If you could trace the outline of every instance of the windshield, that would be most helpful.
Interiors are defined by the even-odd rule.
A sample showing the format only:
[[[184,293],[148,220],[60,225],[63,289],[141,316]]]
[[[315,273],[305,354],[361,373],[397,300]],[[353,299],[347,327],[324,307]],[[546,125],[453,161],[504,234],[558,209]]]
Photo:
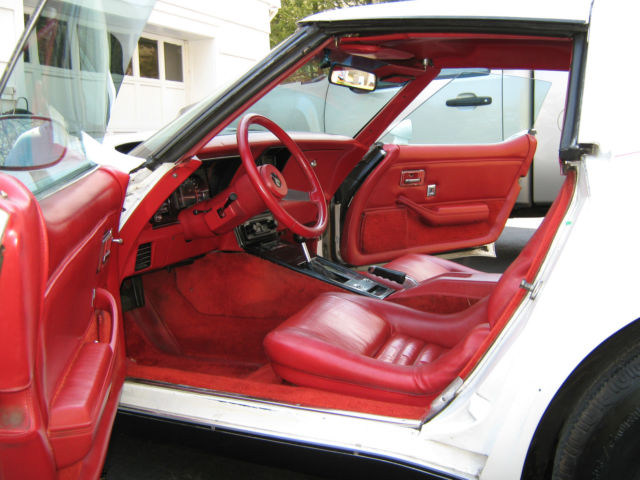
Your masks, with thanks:
[[[325,133],[353,137],[400,91],[404,84],[379,81],[375,91],[363,93],[341,86],[330,84],[327,76],[331,63],[325,52],[315,57],[286,78],[257,102],[239,115],[217,135],[234,135],[241,116],[247,113],[258,113],[274,121],[287,132]],[[205,106],[217,102],[220,90],[192,107],[181,116],[141,144],[134,152],[138,155],[146,156],[182,130],[202,112]],[[351,57],[343,56],[340,61],[347,64],[351,63]],[[263,130],[262,127],[253,125],[251,130]],[[380,67],[381,62],[375,62],[374,67]]]
[[[30,21],[31,30],[3,77],[3,87],[0,99],[0,171],[16,176],[35,193],[40,193],[93,167],[95,159],[86,152],[95,150],[86,146],[90,143],[101,142],[105,135],[112,106],[138,40],[155,0],[57,0],[46,2],[37,18],[31,19],[27,9],[26,16]]]
[[[379,82],[376,90],[368,92],[353,90],[349,88],[328,83],[328,75],[329,65],[325,63],[322,57],[316,57],[292,74],[248,109],[248,113],[257,113],[271,119],[287,132],[325,133],[353,137],[401,90],[402,84]],[[234,134],[240,118],[236,118],[232,123],[223,130],[221,134]],[[257,131],[263,128],[258,126],[251,126]]]

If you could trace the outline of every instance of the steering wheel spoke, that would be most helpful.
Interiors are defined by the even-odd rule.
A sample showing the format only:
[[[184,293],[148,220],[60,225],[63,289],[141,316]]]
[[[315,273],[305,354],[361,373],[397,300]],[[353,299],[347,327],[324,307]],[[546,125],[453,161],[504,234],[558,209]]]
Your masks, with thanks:
[[[305,238],[318,238],[326,228],[328,216],[326,200],[322,187],[316,175],[302,151],[286,132],[273,122],[265,117],[255,114],[248,114],[240,122],[236,133],[238,146],[243,165],[252,184],[260,197],[276,219],[294,233]],[[257,168],[249,142],[249,129],[252,124],[259,125],[267,129],[277,137],[290,152],[311,185],[311,191],[305,192],[288,189],[284,177],[281,172],[271,165],[263,165]],[[316,222],[313,226],[307,226],[296,219],[281,205],[280,200],[291,200],[301,194],[307,194],[305,200],[312,202],[317,208],[318,214]]]

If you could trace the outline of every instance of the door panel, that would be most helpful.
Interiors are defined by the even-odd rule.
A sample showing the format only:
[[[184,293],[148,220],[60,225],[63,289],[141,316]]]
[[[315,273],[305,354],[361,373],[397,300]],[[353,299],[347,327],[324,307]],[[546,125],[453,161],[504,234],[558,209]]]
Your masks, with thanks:
[[[520,190],[518,179],[527,173],[536,147],[536,139],[528,134],[500,144],[455,146],[415,145],[385,145],[386,156],[363,183],[348,208],[342,232],[341,253],[343,259],[354,266],[388,261],[406,253],[432,253],[471,247],[495,241],[502,230]]]
[[[6,461],[12,450],[22,462],[19,473],[20,478],[51,478],[51,474],[74,477],[78,474],[96,476],[101,468],[123,378],[123,349],[118,298],[117,249],[112,240],[117,231],[124,195],[122,174],[102,168],[97,168],[38,202],[28,190],[13,178],[0,175],[0,189],[8,192],[0,208],[9,213],[10,225],[2,240],[4,246],[23,241],[33,245],[28,255],[13,249],[5,249],[5,261],[17,268],[0,270],[1,283],[43,285],[34,295],[17,296],[9,290],[0,290],[0,303],[12,306],[7,322],[17,330],[16,339],[2,339],[3,343],[18,340],[23,347],[15,351],[7,364],[23,374],[0,384],[0,406],[15,391],[21,391],[29,399],[23,436],[17,443],[0,425],[0,476],[17,474],[10,465],[16,462],[15,458]],[[32,462],[34,456],[40,460]]]

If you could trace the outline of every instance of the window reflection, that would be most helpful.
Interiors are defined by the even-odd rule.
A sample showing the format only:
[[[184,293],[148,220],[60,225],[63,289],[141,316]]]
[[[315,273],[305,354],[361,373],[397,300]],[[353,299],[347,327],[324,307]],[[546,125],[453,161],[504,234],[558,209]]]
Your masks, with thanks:
[[[158,52],[158,43],[157,41],[145,38],[140,38],[138,45],[138,50],[140,77],[159,79]]]
[[[182,82],[183,81],[182,60],[182,46],[164,42],[165,76],[166,80]]]

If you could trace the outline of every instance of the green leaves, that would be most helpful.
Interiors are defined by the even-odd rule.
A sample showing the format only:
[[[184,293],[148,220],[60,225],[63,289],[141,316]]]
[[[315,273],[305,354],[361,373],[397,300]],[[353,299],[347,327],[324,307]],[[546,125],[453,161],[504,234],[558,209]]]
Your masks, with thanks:
[[[380,0],[282,0],[280,9],[277,14],[271,22],[271,29],[270,42],[272,48],[293,33],[296,29],[296,22],[314,13],[338,8],[375,3],[381,3]]]

